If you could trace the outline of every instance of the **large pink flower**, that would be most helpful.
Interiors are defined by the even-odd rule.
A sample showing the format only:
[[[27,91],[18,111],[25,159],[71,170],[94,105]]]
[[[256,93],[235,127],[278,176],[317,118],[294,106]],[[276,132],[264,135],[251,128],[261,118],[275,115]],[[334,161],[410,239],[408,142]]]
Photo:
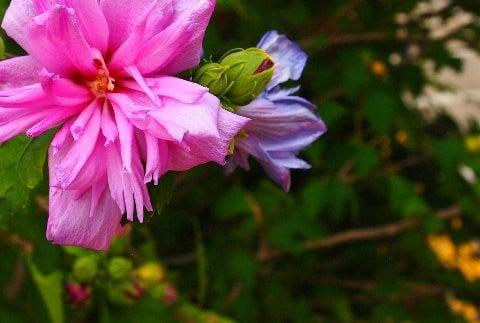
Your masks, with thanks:
[[[215,4],[215,0],[12,0],[2,26],[30,55],[0,62],[0,144],[23,131],[33,138],[54,127],[61,126],[54,138],[49,153],[50,185],[50,207],[47,238],[55,243],[80,246],[102,250],[108,248],[112,237],[119,228],[122,215],[133,221],[135,214],[142,223],[144,210],[152,210],[146,183],[151,182],[158,183],[160,177],[168,171],[183,171],[210,161],[224,164],[229,142],[248,120],[222,110],[217,98],[208,93],[208,89],[173,76],[197,66],[201,57],[203,36]]]

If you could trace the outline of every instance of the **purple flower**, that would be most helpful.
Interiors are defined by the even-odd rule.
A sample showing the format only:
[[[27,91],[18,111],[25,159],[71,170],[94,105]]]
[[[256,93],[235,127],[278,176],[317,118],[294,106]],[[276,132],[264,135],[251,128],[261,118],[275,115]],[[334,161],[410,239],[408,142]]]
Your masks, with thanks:
[[[114,235],[120,228],[120,220],[125,214],[130,222],[136,218],[142,223],[145,210],[153,210],[146,183],[157,182],[167,171],[183,171],[211,161],[224,165],[230,141],[249,119],[221,110],[220,101],[201,86],[175,77],[179,73],[195,67],[200,63],[204,34],[215,5],[214,0],[12,0],[5,16],[2,27],[29,55],[0,62],[0,144],[21,133],[34,137],[60,125],[49,150],[50,192],[47,238],[55,243],[104,250],[108,248]]]
[[[291,80],[296,81],[300,79],[307,60],[307,54],[285,36],[275,31],[271,31],[264,36],[257,47],[262,48],[270,54],[275,64],[275,74],[265,90],[258,98],[248,105],[238,109],[238,114],[251,119],[244,129],[246,135],[235,142],[235,152],[227,165],[227,172],[232,172],[238,165],[245,170],[249,169],[248,157],[252,156],[258,161],[273,180],[282,186],[285,191],[290,190],[291,180],[290,169],[309,169],[310,165],[297,157],[300,152],[319,138],[327,129],[324,123],[314,112],[316,108],[312,103],[300,97],[294,95],[299,89],[298,87],[290,89],[282,88],[282,83]]]

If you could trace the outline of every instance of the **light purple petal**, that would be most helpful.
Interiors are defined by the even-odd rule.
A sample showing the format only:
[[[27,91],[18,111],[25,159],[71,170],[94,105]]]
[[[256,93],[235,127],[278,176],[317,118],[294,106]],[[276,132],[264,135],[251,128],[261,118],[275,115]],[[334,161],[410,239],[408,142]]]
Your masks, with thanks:
[[[275,64],[275,73],[273,78],[267,88],[267,90],[271,89],[289,80],[299,80],[302,74],[306,64],[308,56],[297,44],[293,42],[284,35],[280,35],[277,31],[271,31],[266,34],[259,43],[257,47],[261,48],[268,52],[272,57]]]
[[[307,147],[325,133],[326,127],[322,120],[311,111],[309,106],[305,106],[303,99],[299,100],[295,97],[285,97],[283,100],[274,102],[263,99],[257,99],[249,105],[241,108],[238,113],[253,120],[245,128],[246,132],[255,136],[262,142],[262,146],[269,151],[286,151],[299,152]]]

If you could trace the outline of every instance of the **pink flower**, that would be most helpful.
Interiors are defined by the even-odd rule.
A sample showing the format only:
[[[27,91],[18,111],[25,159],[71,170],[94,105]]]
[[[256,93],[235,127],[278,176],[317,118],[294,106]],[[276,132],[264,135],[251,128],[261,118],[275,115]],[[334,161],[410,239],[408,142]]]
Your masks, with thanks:
[[[142,223],[145,209],[152,210],[146,183],[158,183],[160,177],[168,171],[183,171],[210,161],[224,164],[230,141],[249,119],[229,113],[220,108],[219,100],[203,87],[173,76],[199,65],[204,34],[215,4],[213,0],[12,0],[2,25],[10,36],[30,54],[0,62],[0,143],[23,132],[32,137],[38,136],[50,129],[61,126],[54,138],[49,153],[50,185],[50,199],[47,238],[55,243],[66,245],[75,245],[100,250],[107,249],[124,213],[131,222],[135,216]]]

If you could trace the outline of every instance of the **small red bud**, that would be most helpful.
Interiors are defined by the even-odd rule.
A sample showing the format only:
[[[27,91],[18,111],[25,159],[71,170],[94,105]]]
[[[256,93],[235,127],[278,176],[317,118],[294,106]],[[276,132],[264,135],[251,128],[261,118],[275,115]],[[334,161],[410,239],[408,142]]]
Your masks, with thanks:
[[[171,306],[177,303],[179,297],[178,292],[175,287],[172,286],[167,284],[167,285],[164,286],[164,294],[162,300],[163,303],[168,306]]]
[[[66,284],[65,289],[67,296],[67,302],[71,305],[76,306],[76,307],[85,305],[91,298],[92,294],[91,288],[88,285],[84,284],[81,285],[75,282],[70,282]]]
[[[126,296],[133,300],[138,301],[144,296],[145,292],[145,291],[138,282],[134,282],[132,283],[132,287],[130,290],[126,291]]]

